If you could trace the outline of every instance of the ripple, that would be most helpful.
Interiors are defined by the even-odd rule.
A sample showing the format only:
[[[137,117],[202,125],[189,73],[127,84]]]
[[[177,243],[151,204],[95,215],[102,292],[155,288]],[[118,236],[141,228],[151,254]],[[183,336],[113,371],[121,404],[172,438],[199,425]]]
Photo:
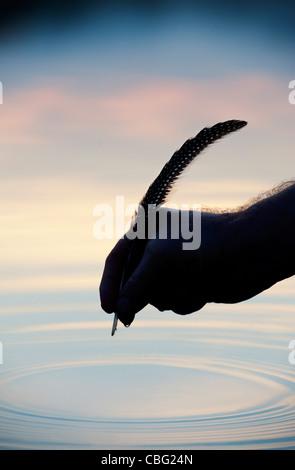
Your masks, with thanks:
[[[146,354],[142,357],[136,357],[126,354],[120,356],[76,360],[10,370],[2,380],[1,435],[5,433],[8,447],[10,438],[15,444],[18,440],[28,447],[34,442],[34,447],[71,447],[114,448],[130,446],[131,441],[133,448],[162,448],[243,447],[289,447],[294,444],[295,426],[295,401],[293,397],[295,378],[272,365],[236,360],[172,355]]]
[[[0,444],[1,448],[57,448],[128,449],[271,448],[295,448],[295,367],[288,362],[290,341],[295,338],[295,322],[292,305],[281,305],[275,308],[268,303],[254,304],[247,302],[237,308],[224,305],[217,309],[209,308],[202,314],[182,317],[160,316],[152,310],[137,318],[135,324],[129,329],[120,328],[115,338],[110,337],[110,320],[97,321],[97,312],[84,313],[83,309],[60,309],[2,316],[1,340],[4,347],[4,363],[1,367]]]

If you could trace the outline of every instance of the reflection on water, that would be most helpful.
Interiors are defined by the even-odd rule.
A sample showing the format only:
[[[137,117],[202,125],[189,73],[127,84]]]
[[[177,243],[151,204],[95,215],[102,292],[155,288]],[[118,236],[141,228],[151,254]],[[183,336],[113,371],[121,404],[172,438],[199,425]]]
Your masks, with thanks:
[[[235,306],[212,305],[193,315],[181,317],[147,308],[129,329],[119,328],[115,337],[111,338],[111,317],[98,310],[96,301],[87,304],[82,300],[69,304],[67,299],[57,298],[53,306],[32,304],[9,306],[0,316],[3,351],[3,363],[0,367],[1,389],[0,416],[0,442],[2,448],[24,448],[47,449],[53,448],[132,449],[139,448],[158,449],[241,448],[295,448],[295,366],[289,363],[289,342],[295,338],[294,297],[288,296],[288,302],[275,301],[275,290],[254,300]]]

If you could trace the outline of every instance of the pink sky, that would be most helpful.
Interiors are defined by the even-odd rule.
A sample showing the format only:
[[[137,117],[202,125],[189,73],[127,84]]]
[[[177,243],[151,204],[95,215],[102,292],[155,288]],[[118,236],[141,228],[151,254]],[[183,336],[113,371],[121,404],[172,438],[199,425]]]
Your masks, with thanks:
[[[294,111],[288,102],[288,83],[284,84],[278,79],[262,74],[247,75],[228,79],[194,80],[158,79],[140,85],[121,88],[108,93],[99,90],[91,91],[80,89],[76,92],[71,86],[59,85],[43,86],[5,91],[5,100],[0,116],[1,133],[0,142],[13,145],[43,143],[47,142],[46,128],[77,132],[93,129],[98,131],[102,129],[110,136],[168,139],[171,134],[181,137],[183,127],[193,123],[199,126],[210,125],[220,120],[235,118],[246,119],[256,128],[271,128],[283,119],[288,123],[294,115]]]
[[[1,212],[2,241],[7,248],[3,254],[3,261],[9,265],[55,265],[62,259],[65,265],[102,263],[115,241],[98,241],[93,238],[92,231],[94,222],[93,209],[96,204],[103,203],[114,205],[116,195],[124,195],[128,204],[137,202],[154,176],[172,154],[184,141],[205,126],[223,120],[235,118],[248,120],[249,126],[237,134],[211,148],[185,176],[185,182],[180,182],[171,198],[174,203],[191,202],[195,197],[200,204],[227,207],[240,204],[273,185],[281,176],[277,172],[275,152],[279,146],[285,150],[279,159],[282,177],[290,178],[294,167],[289,158],[293,155],[292,122],[295,110],[288,101],[288,84],[266,75],[252,74],[227,80],[169,80],[155,79],[136,86],[124,87],[108,93],[99,90],[91,91],[79,88],[78,92],[71,86],[55,84],[5,91],[5,100],[0,109],[1,143],[4,149],[1,156],[3,176],[7,170],[8,176],[1,186],[3,204]],[[91,146],[88,157],[81,152],[81,162],[88,166],[89,180],[80,178],[79,167],[68,174],[57,174],[63,157],[62,153],[54,154],[59,146],[59,135],[64,134],[68,139],[63,148],[65,159],[69,159],[79,139],[83,140],[90,129],[105,136],[104,152],[110,146],[109,153],[92,155]],[[117,153],[112,155],[112,142],[117,139],[119,143],[126,140],[131,155],[136,155],[136,160],[126,152],[119,160]],[[56,170],[56,174],[38,174],[38,164],[42,166],[42,159]],[[101,170],[97,174],[99,178],[91,179],[91,159],[99,162]],[[25,281],[22,288],[40,285],[32,273],[32,281]],[[114,182],[105,178],[105,170],[109,166],[114,172]],[[245,163],[252,167],[253,177],[245,176],[243,171]],[[256,146],[257,138],[264,131],[270,139],[258,141],[260,146]],[[130,166],[130,182],[126,184],[125,177],[120,176],[123,170],[127,173]],[[151,152],[151,158],[147,160],[144,151]],[[249,147],[249,157],[245,152],[245,147]]]

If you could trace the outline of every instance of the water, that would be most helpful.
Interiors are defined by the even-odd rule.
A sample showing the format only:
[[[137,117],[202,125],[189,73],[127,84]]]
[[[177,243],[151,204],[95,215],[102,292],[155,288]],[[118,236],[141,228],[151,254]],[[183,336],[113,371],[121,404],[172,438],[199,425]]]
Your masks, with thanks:
[[[90,292],[88,304],[80,293],[60,294],[38,303],[27,297],[24,304],[6,306],[0,317],[3,363],[0,367],[1,392],[0,415],[0,441],[2,449],[190,449],[295,448],[295,366],[289,362],[289,342],[295,338],[293,280],[289,280],[255,299],[238,305],[210,305],[198,313],[184,317],[159,312],[147,307],[128,330],[120,325],[115,337],[110,336],[112,319],[98,309],[98,303],[94,294]],[[280,291],[281,287],[290,287],[288,295]]]
[[[38,23],[32,28],[17,29],[1,43],[0,60],[4,94],[1,109],[1,201],[0,340],[0,449],[130,449],[295,448],[294,390],[295,366],[289,362],[289,342],[295,339],[295,278],[281,284],[251,301],[232,306],[210,305],[197,314],[181,317],[147,308],[129,329],[121,328],[111,337],[112,319],[99,309],[97,287],[105,258],[113,246],[114,240],[96,240],[93,236],[93,208],[100,203],[114,205],[116,195],[125,195],[126,204],[137,202],[172,153],[205,126],[234,117],[249,121],[249,128],[212,148],[189,173],[175,196],[175,204],[200,202],[209,207],[236,207],[281,181],[289,180],[294,168],[294,107],[288,101],[288,84],[294,77],[292,36],[278,10],[275,23],[284,25],[284,34],[275,34],[271,8],[265,9],[262,22],[245,22],[245,13],[235,8],[235,15],[198,8],[197,16],[186,6],[175,10],[170,4],[161,14],[153,4],[150,12],[113,9],[76,21],[54,23],[50,14],[48,24]]]

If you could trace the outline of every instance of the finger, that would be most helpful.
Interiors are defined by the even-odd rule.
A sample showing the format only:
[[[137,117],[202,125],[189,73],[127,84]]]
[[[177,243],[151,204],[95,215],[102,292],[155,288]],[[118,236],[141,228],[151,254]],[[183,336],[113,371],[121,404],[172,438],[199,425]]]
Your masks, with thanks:
[[[119,291],[122,274],[129,252],[128,243],[125,238],[121,238],[118,242],[108,256],[106,260],[101,282],[99,290],[100,292],[101,305],[104,311],[108,313],[113,313],[119,296]]]
[[[134,315],[144,308],[149,302],[150,293],[152,292],[152,288],[154,275],[148,255],[146,253],[142,260],[127,282],[122,290],[115,308],[120,320],[126,325],[126,324],[130,325],[134,318]]]
[[[174,313],[181,315],[187,315],[200,310],[206,305],[206,302],[200,300],[200,301],[194,303],[194,305],[187,305],[182,302],[177,304],[176,302],[171,309]]]

